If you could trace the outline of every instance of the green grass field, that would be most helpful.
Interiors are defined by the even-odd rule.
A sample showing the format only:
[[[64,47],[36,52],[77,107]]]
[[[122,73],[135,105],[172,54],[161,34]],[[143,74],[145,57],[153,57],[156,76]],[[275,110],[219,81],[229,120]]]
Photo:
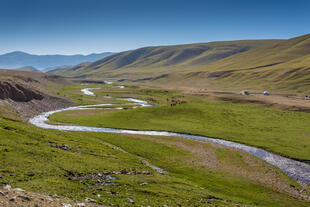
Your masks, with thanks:
[[[310,158],[310,114],[301,112],[286,111],[263,107],[252,106],[241,104],[235,104],[227,102],[214,102],[202,97],[183,97],[176,92],[170,92],[150,90],[142,90],[126,89],[131,92],[125,92],[117,91],[118,95],[125,93],[135,94],[146,100],[152,100],[157,103],[151,108],[136,109],[123,111],[116,111],[113,113],[107,113],[103,110],[92,111],[91,117],[88,111],[67,111],[54,114],[49,118],[53,121],[91,126],[146,130],[161,130],[192,134],[220,138],[259,147],[278,154],[295,159],[309,162]],[[186,100],[187,103],[172,107],[164,101],[168,98],[169,100],[173,99]],[[104,92],[99,90],[99,94]],[[106,90],[108,94],[109,89]]]
[[[303,206],[309,206],[309,201],[301,199],[302,195],[310,194],[309,186],[302,186],[285,175],[282,171],[255,157],[244,152],[208,143],[179,138],[82,132],[65,132],[40,129],[18,119],[16,115],[7,108],[0,107],[0,185],[8,184],[30,191],[58,195],[81,201],[88,197],[96,199],[99,204],[122,206],[132,205],[137,206],[160,206],[164,205],[173,206]],[[235,123],[234,118],[237,112],[243,113],[245,108],[241,105],[214,103],[195,97],[184,97],[179,92],[145,89],[138,89],[134,87],[127,87],[123,89],[105,85],[67,85],[60,89],[59,94],[73,100],[78,104],[116,103],[120,106],[127,102],[121,100],[105,98],[102,96],[119,97],[133,97],[145,99],[153,103],[156,107],[143,109],[127,110],[103,114],[104,109],[93,109],[98,114],[84,116],[75,113],[75,121],[65,113],[55,114],[54,120],[67,119],[81,124],[88,119],[88,125],[105,125],[109,123],[118,127],[133,128],[147,128],[151,126],[166,130],[171,130],[195,133],[199,130],[205,133],[204,128],[219,133],[220,123],[236,125],[240,128],[232,128],[231,133],[235,135],[241,127],[241,121]],[[111,175],[117,180],[107,181],[106,174],[102,177],[90,177],[96,173],[118,172],[124,170],[131,172],[138,172],[149,171],[151,175],[141,174],[133,175],[121,174]],[[172,97],[192,102],[174,107],[167,106],[167,97],[170,101]],[[82,96],[80,89],[87,87],[103,88],[95,90],[97,96]],[[163,175],[143,164],[144,160],[169,172]],[[203,126],[198,123],[205,120],[208,114],[213,117]],[[248,107],[250,111],[260,113],[262,109]],[[138,122],[146,118],[139,126],[132,123],[134,120]],[[230,115],[227,121],[222,120],[223,114]],[[58,147],[64,145],[69,145],[69,151]],[[271,116],[275,116],[273,110],[265,109],[266,113],[270,110]],[[135,203],[129,204],[127,198],[133,199]],[[280,111],[276,111],[280,116],[287,117]],[[150,117],[151,112],[158,118]],[[298,130],[302,129],[303,125],[299,124]],[[224,135],[228,131],[224,130],[220,132]],[[177,119],[180,125],[174,124]],[[211,123],[218,123],[211,127]],[[303,188],[304,192],[300,193]]]
[[[242,206],[308,206],[307,202],[294,198],[294,192],[300,190],[301,186],[287,177],[278,169],[256,158],[245,153],[208,144],[183,139],[98,133],[64,132],[40,129],[17,119],[10,118],[9,113],[5,116],[0,114],[0,175],[0,185],[8,183],[15,187],[19,187],[29,191],[56,194],[78,200],[84,200],[87,196],[96,199],[100,204],[111,205],[128,205],[127,198],[132,198],[137,206],[145,205],[158,206],[164,205],[173,206],[234,206],[238,204]],[[150,171],[152,175],[110,175],[117,179],[108,184],[102,184],[104,178],[84,179],[77,178],[96,173],[102,173],[123,170],[131,171]],[[142,164],[143,159],[168,171],[169,175],[162,175]],[[211,154],[217,163],[215,167],[206,160],[210,157],[200,153],[199,149]],[[67,150],[51,147],[51,143],[58,146],[67,145],[72,149]],[[238,175],[238,170],[244,172]],[[1,112],[7,110],[1,108]],[[98,199],[97,194],[102,196]]]

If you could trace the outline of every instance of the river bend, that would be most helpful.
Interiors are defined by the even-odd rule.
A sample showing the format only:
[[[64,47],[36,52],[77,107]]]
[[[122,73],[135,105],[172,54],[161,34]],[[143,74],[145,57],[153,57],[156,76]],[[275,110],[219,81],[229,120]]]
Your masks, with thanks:
[[[294,160],[274,154],[262,149],[234,142],[224,140],[180,133],[169,132],[165,131],[151,131],[133,130],[110,128],[104,128],[84,126],[70,125],[52,125],[47,123],[49,116],[55,113],[64,111],[75,110],[81,110],[92,109],[92,107],[105,106],[111,106],[114,104],[99,104],[97,105],[92,105],[76,106],[42,113],[30,119],[29,122],[34,125],[46,129],[52,129],[64,131],[74,131],[93,132],[114,133],[129,134],[146,135],[163,136],[167,136],[187,138],[195,140],[205,141],[219,144],[238,149],[251,154],[262,159],[270,164],[275,166],[279,168],[289,176],[295,179],[304,183],[310,184],[310,165],[305,163]],[[145,101],[140,100],[132,98],[125,98],[122,100],[126,100],[136,104],[141,105],[138,107],[148,107],[152,106]],[[95,88],[88,88],[80,90],[86,95],[94,96],[95,94],[89,90],[93,89]]]

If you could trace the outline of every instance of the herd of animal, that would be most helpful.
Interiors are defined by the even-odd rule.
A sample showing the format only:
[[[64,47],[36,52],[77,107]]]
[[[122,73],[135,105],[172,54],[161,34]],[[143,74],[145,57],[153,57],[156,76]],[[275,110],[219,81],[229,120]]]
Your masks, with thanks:
[[[188,103],[186,101],[182,100],[178,100],[172,99],[170,105],[172,107],[177,105],[178,104],[183,104]],[[166,101],[169,102],[169,100],[167,97]]]

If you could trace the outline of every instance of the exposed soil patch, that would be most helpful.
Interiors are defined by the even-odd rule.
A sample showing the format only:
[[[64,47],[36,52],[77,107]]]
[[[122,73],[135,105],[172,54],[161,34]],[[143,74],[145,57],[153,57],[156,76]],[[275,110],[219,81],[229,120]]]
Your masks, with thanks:
[[[71,101],[57,95],[55,91],[48,89],[47,85],[51,85],[58,86],[62,84],[66,84],[70,83],[70,81],[58,76],[48,75],[40,73],[32,73],[13,71],[4,71],[0,71],[0,106],[7,106],[17,113],[21,118],[26,120],[29,118],[42,112],[53,110],[59,108],[67,107],[73,105]]]
[[[34,90],[32,90],[21,85],[8,82],[1,82],[0,80],[0,99],[10,99],[14,101],[21,102],[26,102],[30,101],[34,99],[37,100],[41,100],[43,99],[43,95],[42,95],[38,92]]]
[[[46,95],[43,96],[45,97],[41,100],[36,100],[34,99],[30,101],[24,102],[19,102],[9,99],[1,100],[0,98],[0,106],[8,106],[19,115],[22,119],[27,120],[35,115],[39,114],[46,111],[55,110],[60,108],[64,108],[73,105],[73,103],[65,99],[63,99]]]

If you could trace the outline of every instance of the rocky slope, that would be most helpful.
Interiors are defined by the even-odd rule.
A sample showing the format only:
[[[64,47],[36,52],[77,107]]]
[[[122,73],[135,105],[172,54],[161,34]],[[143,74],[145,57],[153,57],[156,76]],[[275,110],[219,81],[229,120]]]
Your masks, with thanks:
[[[77,202],[69,199],[68,198],[64,198],[57,195],[46,195],[37,193],[27,192],[24,190],[19,188],[15,188],[13,189],[10,185],[6,185],[1,189],[0,190],[0,206],[12,207],[23,206],[29,206],[46,207],[44,206],[53,207],[99,207],[99,205],[95,204],[93,199],[90,199],[86,198],[85,201],[81,202]]]
[[[22,72],[4,70],[0,72],[0,106],[7,106],[20,115],[23,119],[27,119],[31,117],[36,114],[46,111],[64,107],[72,105],[72,102],[64,98],[57,95],[57,88],[63,84],[67,84],[71,82],[70,81],[61,77],[52,75],[47,75],[42,73]]]
[[[22,85],[17,83],[13,84],[15,83],[6,82],[8,81],[2,82],[0,80],[0,99],[10,99],[14,101],[21,102],[27,102],[33,100],[41,100],[45,97],[38,92],[37,91],[26,88]]]

